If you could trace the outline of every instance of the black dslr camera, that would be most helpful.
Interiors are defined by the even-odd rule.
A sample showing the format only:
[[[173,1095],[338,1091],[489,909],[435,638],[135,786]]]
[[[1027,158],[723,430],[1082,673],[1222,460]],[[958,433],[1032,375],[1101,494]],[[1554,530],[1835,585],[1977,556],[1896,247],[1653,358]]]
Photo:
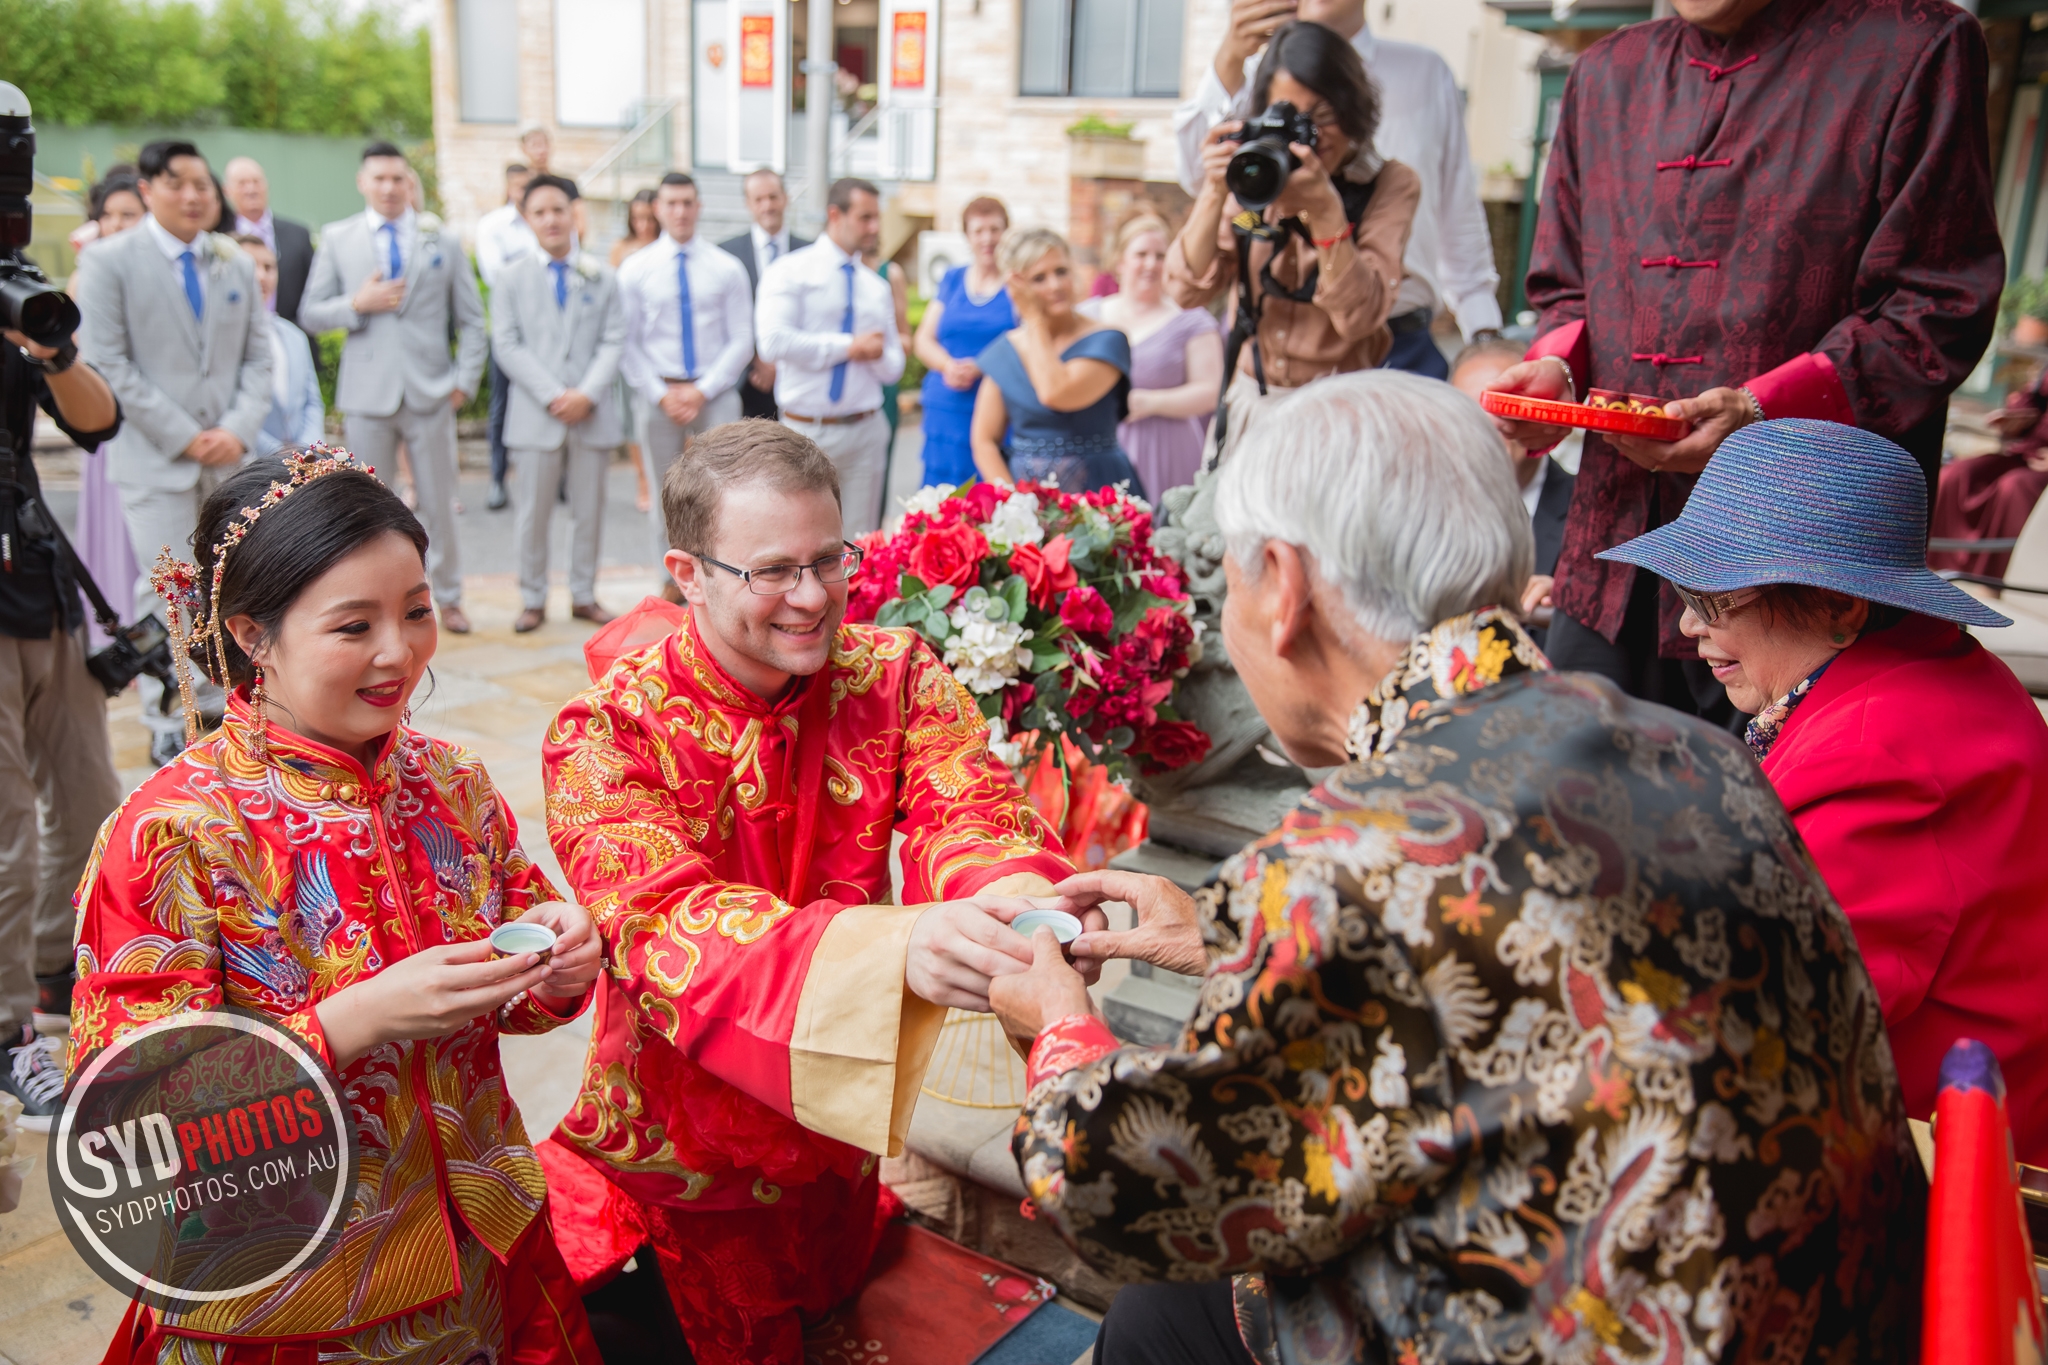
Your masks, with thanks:
[[[1225,175],[1226,185],[1243,207],[1259,212],[1277,199],[1291,174],[1301,165],[1290,144],[1317,145],[1317,129],[1314,120],[1287,101],[1277,101],[1227,137],[1242,144],[1228,164]]]
[[[13,85],[0,81],[0,327],[20,332],[42,346],[66,347],[80,323],[80,313],[69,296],[54,288],[43,273],[21,253],[31,240],[32,212],[29,198],[34,186],[35,137],[28,99]]]

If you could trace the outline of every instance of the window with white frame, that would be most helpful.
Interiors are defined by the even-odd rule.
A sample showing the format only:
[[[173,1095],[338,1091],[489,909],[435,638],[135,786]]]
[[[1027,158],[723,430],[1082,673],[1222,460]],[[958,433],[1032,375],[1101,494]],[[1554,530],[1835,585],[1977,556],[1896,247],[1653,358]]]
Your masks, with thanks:
[[[1022,0],[1020,94],[1109,98],[1175,98],[1179,97],[1184,0]]]

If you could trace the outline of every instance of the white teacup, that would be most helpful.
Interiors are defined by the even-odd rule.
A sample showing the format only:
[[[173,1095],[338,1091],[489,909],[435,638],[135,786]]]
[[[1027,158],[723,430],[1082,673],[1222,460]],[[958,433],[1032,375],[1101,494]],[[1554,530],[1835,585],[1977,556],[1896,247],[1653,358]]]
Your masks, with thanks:
[[[1009,927],[1027,938],[1031,938],[1038,927],[1050,928],[1062,946],[1072,943],[1083,931],[1082,922],[1072,914],[1054,909],[1034,908],[1019,913]]]
[[[495,953],[500,956],[514,956],[530,953],[539,954],[543,962],[550,955],[558,937],[553,930],[540,923],[522,920],[503,923],[496,927],[488,937]]]

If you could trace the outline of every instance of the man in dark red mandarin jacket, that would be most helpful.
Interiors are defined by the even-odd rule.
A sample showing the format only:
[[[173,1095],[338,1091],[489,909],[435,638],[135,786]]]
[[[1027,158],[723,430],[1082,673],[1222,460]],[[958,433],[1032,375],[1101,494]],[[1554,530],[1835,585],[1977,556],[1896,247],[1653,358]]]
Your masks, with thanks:
[[[1583,398],[1589,387],[1678,398],[1666,411],[1693,422],[1692,435],[1673,444],[1589,433],[1557,572],[1548,651],[1557,667],[1603,673],[1633,694],[1722,720],[1730,715],[1725,695],[1679,630],[1680,602],[1655,577],[1593,555],[1677,517],[1699,472],[1731,431],[1764,417],[1819,417],[1865,427],[1897,441],[1921,461],[1933,489],[1948,398],[1988,345],[2005,270],[1990,189],[1986,125],[1986,47],[1978,21],[1946,0],[1673,0],[1678,17],[1624,28],[1579,56],[1564,91],[1526,293],[1541,315],[1536,345],[1492,387],[1539,397]],[[1510,437],[1538,450],[1564,437],[1563,428],[1508,422]]]

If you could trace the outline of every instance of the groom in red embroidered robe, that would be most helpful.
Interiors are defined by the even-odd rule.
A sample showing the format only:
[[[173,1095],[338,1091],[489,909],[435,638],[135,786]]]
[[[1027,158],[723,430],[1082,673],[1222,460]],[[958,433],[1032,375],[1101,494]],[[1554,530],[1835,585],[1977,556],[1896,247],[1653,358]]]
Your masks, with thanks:
[[[878,1157],[898,1152],[947,1005],[986,1010],[989,977],[1030,967],[1030,944],[1007,927],[1008,916],[1071,872],[1055,834],[986,751],[984,723],[971,699],[924,642],[909,631],[843,624],[849,563],[832,464],[808,439],[775,424],[744,421],[701,435],[663,482],[670,568],[688,608],[624,618],[605,633],[631,649],[557,716],[544,750],[549,836],[568,877],[602,933],[607,959],[582,1091],[545,1152],[553,1218],[578,1281],[592,1287],[649,1241],[699,1365],[801,1360],[801,1317],[821,1314],[861,1284],[873,1248],[879,1198]],[[891,904],[891,833],[900,829],[903,906]]]

